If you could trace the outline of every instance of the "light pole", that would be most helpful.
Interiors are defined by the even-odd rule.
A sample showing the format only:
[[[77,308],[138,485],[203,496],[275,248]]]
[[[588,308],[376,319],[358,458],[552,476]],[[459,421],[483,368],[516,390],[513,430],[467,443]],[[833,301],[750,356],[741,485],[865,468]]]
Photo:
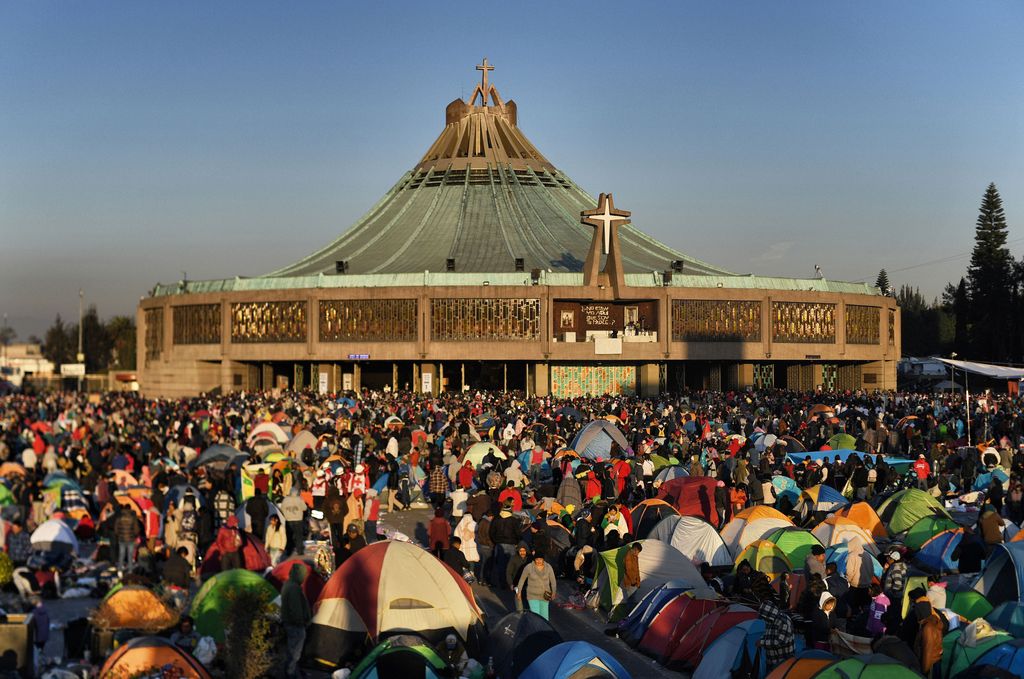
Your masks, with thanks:
[[[79,291],[79,313],[78,336],[78,346],[76,358],[77,362],[84,364],[83,339],[83,320],[84,292],[81,288]],[[78,391],[81,392],[83,376],[79,374],[78,381]]]

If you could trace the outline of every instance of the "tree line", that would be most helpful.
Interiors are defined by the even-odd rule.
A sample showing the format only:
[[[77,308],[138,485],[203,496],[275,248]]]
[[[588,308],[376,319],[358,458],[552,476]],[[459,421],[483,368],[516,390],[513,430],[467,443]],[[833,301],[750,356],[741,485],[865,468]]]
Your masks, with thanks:
[[[894,295],[902,310],[902,354],[908,356],[948,356],[955,352],[962,359],[1004,363],[1024,363],[1024,259],[1015,261],[1008,247],[1008,228],[1001,197],[995,184],[991,182],[984,193],[975,226],[975,242],[968,269],[957,281],[948,283],[939,299],[928,302],[917,288],[906,284],[894,291],[884,268],[879,272],[876,284],[884,294]]]
[[[112,369],[134,370],[136,366],[136,329],[134,317],[116,314],[104,322],[100,320],[96,307],[92,304],[82,317],[82,343],[87,373],[97,373]],[[41,344],[44,357],[54,363],[57,371],[62,364],[75,363],[78,346],[78,324],[65,324],[59,313],[42,340],[31,338]]]

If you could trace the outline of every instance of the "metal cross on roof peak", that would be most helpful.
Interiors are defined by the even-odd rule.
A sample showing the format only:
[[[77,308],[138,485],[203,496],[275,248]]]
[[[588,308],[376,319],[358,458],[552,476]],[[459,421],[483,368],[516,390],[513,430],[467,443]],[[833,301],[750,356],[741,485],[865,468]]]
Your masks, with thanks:
[[[603,241],[603,253],[607,255],[610,249],[612,226],[630,223],[630,211],[618,210],[614,207],[612,194],[601,193],[599,199],[598,208],[581,212],[581,222],[593,226],[599,230]]]
[[[482,71],[480,90],[482,93],[482,99],[485,106],[487,105],[489,89],[488,80],[488,72],[494,70],[494,66],[488,63],[488,59],[484,57],[481,64],[475,67],[477,71]]]

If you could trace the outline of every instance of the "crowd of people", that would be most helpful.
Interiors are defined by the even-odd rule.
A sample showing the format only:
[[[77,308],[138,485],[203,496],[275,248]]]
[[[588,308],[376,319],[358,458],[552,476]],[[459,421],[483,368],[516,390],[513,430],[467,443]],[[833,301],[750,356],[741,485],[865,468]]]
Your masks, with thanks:
[[[652,398],[606,396],[559,399],[511,393],[453,393],[434,396],[397,391],[339,395],[247,393],[179,399],[148,399],[127,393],[85,394],[58,392],[0,397],[0,474],[3,478],[3,544],[23,603],[45,615],[45,599],[63,594],[62,579],[84,559],[114,563],[118,579],[159,583],[170,599],[184,606],[202,578],[225,569],[271,567],[292,556],[305,557],[328,573],[370,543],[383,539],[417,540],[469,582],[508,593],[515,605],[548,619],[552,603],[592,586],[598,553],[627,545],[622,586],[626,599],[642,585],[641,553],[629,509],[649,498],[666,496],[657,474],[667,467],[715,481],[704,516],[720,527],[745,508],[767,503],[799,520],[796,506],[772,479],[785,475],[799,488],[826,485],[856,501],[912,485],[943,496],[975,488],[977,476],[997,466],[1007,471],[1007,480],[994,475],[981,493],[985,508],[961,545],[961,571],[977,570],[1002,535],[1002,522],[1024,520],[1024,430],[1018,398],[993,395],[969,403],[958,395],[857,392],[834,394],[763,390],[683,393]],[[907,566],[900,548],[885,552],[883,577],[872,577],[870,562],[852,545],[842,573],[817,547],[802,566],[808,582],[798,598],[791,597],[786,575],[775,583],[744,561],[734,570],[697,564],[709,588],[756,606],[767,627],[761,643],[770,667],[794,655],[800,633],[808,648],[828,648],[831,629],[875,637],[894,632],[916,655],[915,661],[927,675],[941,651],[942,633],[948,626],[932,588],[909,592],[914,605],[905,617],[895,602],[903,600]],[[283,596],[282,668],[287,676],[297,676],[304,630],[312,617],[297,581]],[[75,554],[29,538],[54,518],[65,523],[92,552]],[[383,528],[388,516],[430,506],[434,515],[414,536]],[[607,422],[619,432],[598,450],[573,450],[579,432],[595,421]],[[828,455],[837,435],[851,436],[858,454]],[[177,632],[182,646],[197,641],[188,619]],[[564,526],[565,540],[552,537],[551,522]],[[907,458],[909,465],[892,465],[891,457]]]

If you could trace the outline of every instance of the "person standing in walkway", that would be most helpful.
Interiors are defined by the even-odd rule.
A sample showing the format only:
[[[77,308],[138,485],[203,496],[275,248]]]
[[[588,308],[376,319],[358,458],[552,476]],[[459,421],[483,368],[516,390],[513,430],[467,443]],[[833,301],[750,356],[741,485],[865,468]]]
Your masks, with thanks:
[[[306,636],[306,631],[312,617],[310,607],[302,588],[306,575],[306,566],[296,563],[291,568],[288,578],[281,590],[281,623],[285,630],[287,642],[286,677],[300,677],[299,666]]]
[[[640,542],[634,542],[629,547],[624,558],[624,575],[622,583],[623,595],[624,600],[629,598],[639,587],[641,583],[641,578],[639,560],[639,556],[643,549]]]
[[[122,505],[114,525],[114,530],[118,545],[117,567],[126,573],[133,567],[136,543],[140,533],[139,521],[127,505]]]
[[[516,590],[517,597],[524,591],[529,610],[548,620],[549,618],[549,602],[554,599],[556,588],[556,582],[553,568],[546,563],[542,554],[535,553],[532,562],[525,567],[519,578]]]

